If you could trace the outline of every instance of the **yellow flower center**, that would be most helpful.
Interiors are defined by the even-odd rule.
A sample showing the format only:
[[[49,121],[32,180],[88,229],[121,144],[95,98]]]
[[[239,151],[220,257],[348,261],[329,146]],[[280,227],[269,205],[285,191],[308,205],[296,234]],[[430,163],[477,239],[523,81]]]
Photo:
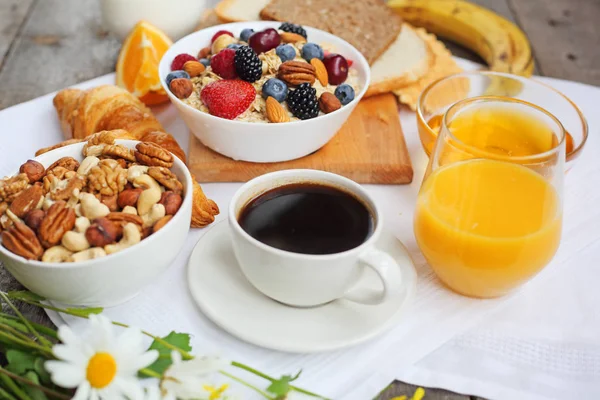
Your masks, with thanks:
[[[93,388],[100,389],[105,387],[110,384],[116,375],[117,365],[113,356],[108,353],[97,353],[91,357],[88,363],[86,373],[86,377],[88,381]]]
[[[203,386],[204,390],[208,391],[210,395],[209,396],[209,400],[216,400],[220,399],[224,391],[228,389],[228,384],[224,384],[218,388],[215,387],[211,385],[205,385]]]

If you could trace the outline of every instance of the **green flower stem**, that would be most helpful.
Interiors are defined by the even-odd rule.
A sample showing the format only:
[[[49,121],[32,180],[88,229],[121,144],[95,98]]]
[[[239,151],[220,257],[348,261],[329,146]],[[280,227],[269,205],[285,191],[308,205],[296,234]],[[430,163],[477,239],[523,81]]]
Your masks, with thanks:
[[[265,398],[273,400],[275,398],[271,396],[268,393],[245,381],[225,371],[219,371],[222,375],[226,376],[235,381],[255,391],[265,397]]]
[[[27,385],[35,388],[43,392],[48,395],[58,399],[65,400],[69,400],[71,397],[53,390],[37,384],[27,379],[12,373],[0,367],[0,374],[4,374],[4,376],[11,378],[16,381],[18,381]]]
[[[253,368],[244,364],[232,360],[231,365],[244,370],[272,382],[278,380]],[[309,396],[315,397],[326,400],[330,400],[326,398],[317,394],[295,386],[291,385],[289,387],[293,390],[297,392],[305,394]]]
[[[9,306],[21,320],[24,324],[30,331],[33,335],[37,337],[41,343],[51,348],[52,344],[48,339],[38,333],[37,331],[21,313],[18,309],[11,301],[7,295],[4,292],[0,291],[0,295]]]
[[[13,327],[22,331],[26,331],[26,329],[19,323],[20,319],[12,315],[7,314],[3,313],[0,313],[0,322],[2,322]],[[56,331],[50,328],[43,325],[37,324],[30,321],[30,324],[36,328],[38,332],[39,332],[54,339],[58,340],[58,336]]]
[[[54,358],[52,351],[47,348],[40,345],[34,342],[21,340],[4,332],[0,331],[0,337],[8,340],[16,344],[36,350],[51,358]]]
[[[18,400],[17,398],[13,396],[8,392],[2,388],[0,386],[0,398],[8,400]]]
[[[17,384],[6,374],[3,372],[7,372],[5,370],[1,370],[2,374],[0,374],[0,379],[6,386],[9,389],[16,395],[18,399],[23,400],[33,400],[20,388],[19,388]]]
[[[140,373],[148,377],[157,378],[159,379],[162,378],[162,375],[158,373],[147,368],[142,368],[144,369],[140,369],[139,372]]]
[[[36,342],[32,340],[29,336],[26,335],[21,331],[7,324],[4,324],[0,319],[0,331],[4,331],[8,333],[11,333],[18,339],[30,342],[35,344]]]

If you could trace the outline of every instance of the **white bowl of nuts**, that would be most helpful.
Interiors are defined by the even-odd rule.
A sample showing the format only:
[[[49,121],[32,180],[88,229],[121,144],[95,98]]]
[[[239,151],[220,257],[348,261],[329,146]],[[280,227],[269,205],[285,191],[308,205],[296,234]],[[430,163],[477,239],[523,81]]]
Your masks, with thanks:
[[[71,305],[96,306],[113,306],[133,297],[167,268],[178,254],[189,230],[192,206],[193,181],[187,167],[168,151],[152,144],[111,138],[109,132],[101,132],[87,142],[70,145],[51,151],[23,164],[16,175],[0,181],[0,224],[2,228],[0,258],[7,270],[28,289],[48,299]]]
[[[359,51],[343,39],[318,29],[287,23],[257,21],[226,24],[197,31],[175,42],[160,60],[159,73],[162,85],[184,121],[197,138],[214,151],[234,159],[255,162],[279,162],[303,157],[323,147],[344,124],[368,88],[370,80],[369,64]]]

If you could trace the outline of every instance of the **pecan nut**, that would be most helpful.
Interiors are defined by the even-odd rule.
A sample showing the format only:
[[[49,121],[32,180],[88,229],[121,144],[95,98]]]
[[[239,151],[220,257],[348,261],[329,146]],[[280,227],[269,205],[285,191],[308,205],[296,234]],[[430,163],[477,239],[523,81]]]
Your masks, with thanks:
[[[51,174],[55,167],[61,167],[67,170],[68,171],[75,171],[79,168],[80,164],[77,160],[72,157],[62,157],[49,166],[47,170]]]
[[[308,63],[301,61],[286,61],[279,66],[277,77],[291,85],[297,86],[303,83],[310,83],[311,85],[315,82],[316,76],[316,70],[314,66]]]
[[[149,175],[166,188],[180,195],[183,191],[183,186],[177,177],[170,169],[163,167],[150,167],[148,170],[148,175]]]
[[[136,160],[133,150],[126,147],[118,144],[112,145],[107,145],[102,149],[101,156],[127,160],[127,161],[131,162],[135,162]]]
[[[42,179],[45,174],[45,170],[44,166],[40,163],[34,160],[29,160],[22,165],[19,170],[20,173],[25,173],[29,179],[29,183],[33,183],[38,181]]]
[[[133,223],[137,225],[141,230],[143,225],[143,221],[141,217],[137,215],[121,212],[111,212],[105,217],[109,220],[113,222],[118,224],[123,227],[128,223]]]
[[[170,168],[173,166],[173,155],[168,151],[162,147],[154,143],[148,142],[141,142],[136,145],[135,158],[140,163],[149,166],[160,166]]]
[[[22,191],[28,187],[29,181],[27,174],[21,173],[13,177],[0,180],[0,201],[11,201]]]
[[[2,233],[2,243],[8,250],[24,258],[32,260],[39,260],[44,251],[34,231],[22,222],[17,222],[11,227]]]
[[[66,232],[72,230],[75,224],[76,216],[74,209],[66,207],[66,202],[62,201],[56,201],[48,210],[46,215],[39,226],[38,235],[40,241],[45,248],[51,247],[59,243]]]
[[[93,194],[100,194],[106,196],[118,195],[119,192],[123,191],[127,182],[127,171],[120,166],[117,161],[110,159],[103,159],[96,166],[91,169],[88,175],[88,190]]]
[[[41,184],[37,183],[22,191],[13,201],[10,206],[10,209],[17,217],[22,218],[30,211],[41,207],[43,199],[43,189]]]

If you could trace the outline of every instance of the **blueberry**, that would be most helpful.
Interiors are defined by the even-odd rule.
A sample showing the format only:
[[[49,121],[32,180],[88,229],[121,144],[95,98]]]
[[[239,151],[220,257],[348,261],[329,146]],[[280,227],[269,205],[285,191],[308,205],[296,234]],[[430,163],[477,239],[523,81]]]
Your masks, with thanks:
[[[288,44],[283,44],[285,45],[279,45],[276,49],[276,54],[278,55],[282,62],[284,62],[292,60],[296,57],[296,51],[294,47]]]
[[[243,45],[239,44],[233,43],[234,44],[230,44],[226,47],[229,48],[236,50],[242,46]]]
[[[262,90],[262,95],[265,99],[270,96],[275,98],[279,103],[285,100],[287,95],[288,89],[287,85],[282,81],[276,78],[271,78],[266,81],[263,85]]]
[[[171,72],[167,75],[166,80],[167,85],[168,87],[173,79],[182,78],[190,79],[190,77],[188,73],[182,70],[176,70]]]
[[[313,58],[317,58],[321,60],[324,58],[324,52],[322,48],[318,45],[314,43],[306,43],[302,48],[302,58],[309,62]]]
[[[243,42],[248,42],[249,38],[254,32],[254,30],[249,28],[245,28],[247,29],[242,30],[240,34],[240,40],[245,41]]]
[[[199,59],[199,62],[203,64],[205,67],[206,68],[210,66],[210,60],[206,58],[201,58],[203,59]]]
[[[342,104],[342,105],[346,105],[352,101],[354,99],[355,95],[354,89],[349,85],[347,84],[340,84],[335,90],[335,95]]]

